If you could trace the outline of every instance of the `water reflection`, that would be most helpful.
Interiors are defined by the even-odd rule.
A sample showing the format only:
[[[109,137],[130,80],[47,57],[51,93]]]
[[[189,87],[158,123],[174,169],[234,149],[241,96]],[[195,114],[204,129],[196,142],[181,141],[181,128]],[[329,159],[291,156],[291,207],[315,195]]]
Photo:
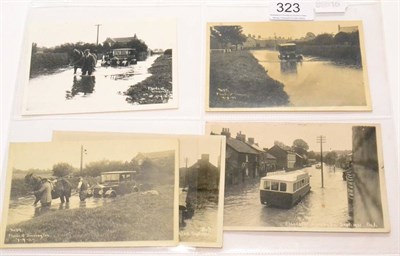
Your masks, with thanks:
[[[280,64],[280,69],[282,73],[292,73],[296,74],[297,72],[297,68],[298,62],[294,61],[281,61]]]
[[[74,98],[77,94],[82,93],[83,93],[83,96],[93,93],[95,85],[95,76],[82,76],[79,80],[76,75],[73,78],[73,83],[72,87],[70,91],[66,91],[66,99],[70,99]]]

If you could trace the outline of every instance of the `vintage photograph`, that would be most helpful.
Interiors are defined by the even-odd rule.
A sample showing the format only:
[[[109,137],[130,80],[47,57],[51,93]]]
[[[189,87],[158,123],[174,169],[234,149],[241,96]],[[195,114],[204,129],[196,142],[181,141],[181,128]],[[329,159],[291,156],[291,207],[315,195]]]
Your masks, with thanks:
[[[28,24],[30,48],[29,67],[24,92],[22,115],[83,113],[94,112],[127,111],[149,109],[177,108],[176,67],[176,22],[172,20],[156,20],[149,21],[114,21],[107,20],[96,23],[90,21],[38,22],[33,21]]]
[[[226,136],[224,230],[261,231],[265,230],[286,231],[323,231],[346,232],[389,232],[390,227],[388,219],[384,170],[379,126],[368,124],[320,124],[234,123],[207,123],[208,134]]]
[[[7,188],[5,193],[0,246],[6,248],[47,247],[110,247],[145,246],[172,246],[178,244],[179,227],[178,218],[178,143],[177,139],[129,139],[117,141],[81,141],[59,142],[10,143],[8,167]]]
[[[180,211],[180,244],[191,246],[222,247],[223,215],[224,190],[225,150],[225,138],[221,136],[196,136],[186,136],[179,139],[180,143],[180,162],[179,175],[180,179],[179,183],[180,191],[179,207]]]
[[[357,21],[314,21],[310,22],[252,22],[223,23],[208,23],[207,32],[207,43],[206,105],[207,111],[363,111],[371,111],[371,107],[363,39],[362,23]]]
[[[181,136],[137,134],[101,132],[89,132],[53,131],[53,141],[59,141],[84,140],[90,141],[95,140],[114,140],[114,141],[145,137],[178,138],[179,144],[179,244],[188,246],[203,247],[222,247],[223,224],[224,180],[225,161],[220,161],[225,158],[225,136],[191,136],[187,135]]]

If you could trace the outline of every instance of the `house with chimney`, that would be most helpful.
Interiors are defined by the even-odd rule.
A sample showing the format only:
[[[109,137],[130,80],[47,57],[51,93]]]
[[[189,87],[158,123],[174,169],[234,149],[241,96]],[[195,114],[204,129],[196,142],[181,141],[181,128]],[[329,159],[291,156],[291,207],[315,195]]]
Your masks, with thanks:
[[[180,168],[180,187],[189,187],[190,190],[218,190],[219,188],[220,168],[212,164],[209,160],[209,154],[202,154],[200,158],[196,163],[189,167]]]
[[[221,135],[226,135],[226,154],[225,177],[225,182],[227,186],[232,185],[240,184],[244,184],[247,180],[254,179],[259,177],[259,152],[246,143],[246,135],[241,133],[242,132],[237,133],[236,137],[232,138],[230,133],[229,128],[223,128]]]
[[[126,44],[130,42],[138,39],[136,35],[135,33],[133,37],[124,37],[112,38],[108,37],[103,43],[103,44],[107,44],[111,47],[118,43],[121,44]]]
[[[284,149],[284,148],[278,145],[274,145],[274,146],[270,148],[267,152],[272,155],[276,158],[276,168],[277,170],[282,169],[287,170],[291,170],[296,168],[296,158],[297,156],[295,152],[288,149]]]
[[[259,176],[262,177],[266,176],[267,172],[275,171],[276,169],[276,157],[268,153],[266,149],[260,147],[258,143],[256,143],[254,138],[250,137],[249,137],[247,141],[248,146],[249,145],[259,153],[259,167],[258,165],[259,172]]]

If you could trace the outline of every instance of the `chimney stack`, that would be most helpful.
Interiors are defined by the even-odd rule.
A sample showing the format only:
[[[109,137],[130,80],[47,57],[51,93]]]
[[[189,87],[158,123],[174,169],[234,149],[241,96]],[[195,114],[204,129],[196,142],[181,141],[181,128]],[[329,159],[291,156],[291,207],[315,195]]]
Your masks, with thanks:
[[[232,137],[231,136],[231,134],[229,128],[222,128],[221,136],[222,135],[223,135],[227,137],[228,138]]]

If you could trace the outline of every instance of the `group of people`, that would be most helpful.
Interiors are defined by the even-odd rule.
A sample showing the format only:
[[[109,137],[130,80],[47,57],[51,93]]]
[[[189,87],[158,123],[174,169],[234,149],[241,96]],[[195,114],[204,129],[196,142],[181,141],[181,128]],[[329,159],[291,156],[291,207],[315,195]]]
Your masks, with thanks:
[[[41,184],[38,188],[38,189],[33,191],[33,195],[35,195],[36,199],[34,203],[35,206],[40,200],[41,207],[50,207],[51,205],[52,200],[54,197],[53,192],[54,194],[54,187],[53,183],[49,179],[43,178],[41,178]],[[89,183],[81,177],[80,176],[79,181],[77,188],[77,192],[79,193],[79,197],[81,201],[85,201],[86,199],[89,195],[88,191],[90,187]],[[67,200],[68,204],[69,200]]]
[[[77,69],[81,67],[82,75],[92,75],[92,74],[95,69],[97,62],[97,58],[95,54],[91,53],[89,49],[85,49],[83,52],[77,49],[74,49],[73,52],[72,57],[72,61],[71,65],[75,66],[74,67],[74,74],[76,74]]]

